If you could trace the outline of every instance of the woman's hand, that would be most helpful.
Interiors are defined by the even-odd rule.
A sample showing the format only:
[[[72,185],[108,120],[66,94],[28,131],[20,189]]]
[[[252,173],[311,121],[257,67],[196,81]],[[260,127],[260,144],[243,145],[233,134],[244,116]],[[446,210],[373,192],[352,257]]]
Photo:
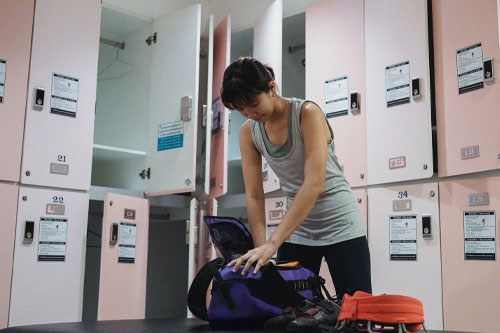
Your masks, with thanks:
[[[272,255],[276,252],[279,246],[277,246],[269,242],[267,242],[262,245],[247,252],[246,254],[239,258],[230,262],[227,266],[230,267],[234,265],[233,272],[237,272],[239,268],[245,260],[247,262],[241,274],[246,275],[252,264],[255,264],[254,274],[257,274],[260,268],[266,264],[270,259]]]

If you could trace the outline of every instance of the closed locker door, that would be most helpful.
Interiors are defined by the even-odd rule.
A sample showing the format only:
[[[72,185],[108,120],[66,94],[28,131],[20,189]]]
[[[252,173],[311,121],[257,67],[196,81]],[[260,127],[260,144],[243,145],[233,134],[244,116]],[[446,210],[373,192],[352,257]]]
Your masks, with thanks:
[[[21,183],[26,184],[86,190],[90,187],[93,133],[95,108],[101,5],[99,0],[80,1],[50,0],[36,2],[26,114],[26,119],[21,174]]]
[[[440,232],[438,192],[438,183],[427,183],[415,185],[403,185],[392,187],[368,188],[369,246],[370,250],[373,294],[399,294],[417,298],[423,303],[426,328],[443,330],[442,305]]]
[[[316,102],[320,106],[327,116],[334,133],[334,140],[336,153],[347,179],[352,186],[361,186],[366,185],[366,127],[365,62],[363,0],[322,0],[308,5],[306,9],[306,52],[307,56],[306,77],[306,99]]]
[[[98,309],[98,320],[145,319],[147,266],[148,252],[149,212],[149,200],[110,193],[106,193],[104,201],[104,211],[102,228],[101,258]]]
[[[33,23],[34,0],[8,0],[2,2],[2,9],[0,13],[0,143],[0,180],[18,182],[20,173],[26,102],[26,98]]]
[[[486,332],[497,332],[500,324],[500,319],[498,315],[498,307],[500,296],[500,290],[498,286],[498,280],[500,276],[500,263],[498,259],[499,247],[499,240],[500,177],[443,182],[439,184],[440,200],[443,287],[443,303],[444,329],[451,330]],[[464,296],[467,301],[464,307]]]
[[[368,184],[376,184],[415,179],[430,178],[433,173],[431,115],[430,79],[427,4],[427,0],[404,1],[392,0],[365,0],[365,48],[366,86],[367,162]]]
[[[282,32],[283,0],[275,0],[266,10],[254,23],[253,57],[261,62],[272,66],[275,76],[275,81],[280,90],[282,87]],[[279,189],[280,185],[279,180],[274,172],[262,157],[263,171],[263,181],[264,193],[268,193]]]
[[[14,326],[81,321],[82,317],[84,275],[89,197],[88,193],[66,191],[62,190],[21,187],[19,193],[17,221],[14,254],[14,267],[13,272],[9,323],[10,327]],[[26,228],[33,230],[32,242],[27,242],[25,238]]]
[[[0,272],[0,329],[6,328],[8,323],[12,273],[13,263],[14,243],[16,236],[16,221],[18,194],[19,188],[12,185],[0,184],[0,198],[3,198],[0,202],[0,208],[3,212],[0,227],[2,231],[0,234],[0,251],[4,254],[0,259],[0,266],[2,269]]]
[[[272,233],[283,219],[286,213],[287,207],[287,199],[286,195],[281,197],[267,198],[265,200],[265,208],[266,230],[266,240],[268,240]],[[272,256],[277,258],[277,252]]]
[[[188,283],[186,293],[187,295],[192,282],[198,271],[196,265],[197,238],[197,234],[199,218],[199,203],[197,199],[193,198],[190,202],[190,216],[189,220],[187,224],[186,237],[186,241],[189,245],[188,266]],[[187,318],[192,318],[193,316],[189,309],[187,309]]]
[[[226,16],[215,28],[213,41],[213,79],[212,90],[209,102],[211,106],[212,114],[211,154],[210,165],[210,193],[209,198],[215,198],[224,195],[227,191],[228,152],[229,117],[231,112],[221,103],[220,93],[222,86],[224,71],[230,63],[231,37],[231,16]]]
[[[498,0],[489,0],[481,1],[481,5],[464,0],[450,2],[438,0],[432,2],[434,42],[436,109],[438,155],[438,171],[440,177],[450,176],[500,168],[500,133],[498,126],[500,119],[498,108],[500,101],[500,86],[496,77],[500,72],[500,61],[498,27]],[[493,65],[488,61],[491,57]]]
[[[147,183],[146,192],[148,196],[154,196],[172,193],[191,192],[195,190],[196,180],[196,146],[197,138],[199,70],[201,5],[197,4],[178,11],[169,16],[153,19],[153,35],[157,36],[156,41],[151,44],[152,51],[149,110],[149,135],[147,151],[147,168],[150,168],[150,179]]]

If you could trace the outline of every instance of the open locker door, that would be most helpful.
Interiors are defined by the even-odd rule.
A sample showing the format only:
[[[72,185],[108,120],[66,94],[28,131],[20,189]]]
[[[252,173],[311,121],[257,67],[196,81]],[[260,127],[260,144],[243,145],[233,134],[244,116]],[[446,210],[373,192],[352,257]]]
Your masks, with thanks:
[[[0,31],[5,32],[0,35],[0,113],[1,117],[0,124],[0,154],[0,180],[18,182],[20,175],[23,136],[24,128],[26,100],[33,24],[34,0],[8,0],[2,2],[2,8],[0,12]]]
[[[199,66],[201,13],[201,5],[197,4],[178,11],[171,15],[153,20],[153,35],[151,39],[152,46],[149,112],[149,133],[146,170],[150,170],[146,188],[146,195],[151,196],[194,191],[196,183],[196,153],[198,110]]]
[[[215,198],[224,195],[227,191],[228,157],[228,145],[229,121],[230,111],[222,105],[220,94],[224,72],[230,62],[231,22],[231,16],[226,16],[217,26],[213,34],[213,77],[210,91],[208,103],[212,112],[212,124],[209,175],[209,198]]]
[[[283,4],[282,0],[275,0],[266,10],[254,23],[254,34],[253,57],[262,63],[271,65],[274,71],[275,77],[275,81],[280,90],[282,87],[282,28]],[[264,159],[262,159],[263,169],[263,178],[264,194],[280,189],[279,179]]]
[[[197,234],[199,217],[199,203],[197,199],[193,198],[190,203],[190,218],[187,222],[187,231],[186,240],[189,244],[188,267],[188,281],[186,293],[187,294],[194,278],[198,271],[196,269],[196,254],[197,248],[196,243],[198,242],[197,238]],[[192,318],[193,316],[189,309],[187,309],[187,318]]]
[[[110,193],[106,193],[104,200],[104,210],[102,226],[101,261],[99,287],[98,320],[112,320],[145,319],[146,295],[146,280],[148,251],[149,213],[149,200]]]

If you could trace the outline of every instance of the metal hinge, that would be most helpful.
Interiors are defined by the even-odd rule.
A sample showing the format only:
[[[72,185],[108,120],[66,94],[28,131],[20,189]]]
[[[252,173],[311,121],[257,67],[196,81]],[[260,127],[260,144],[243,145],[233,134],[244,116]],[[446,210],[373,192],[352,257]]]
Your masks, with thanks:
[[[146,170],[142,170],[142,172],[138,175],[144,180],[145,178],[150,179],[151,173],[151,169],[149,168]]]
[[[157,39],[157,34],[156,32],[151,36],[150,36],[146,39],[146,43],[149,45],[151,45],[151,43],[155,43],[156,45]]]

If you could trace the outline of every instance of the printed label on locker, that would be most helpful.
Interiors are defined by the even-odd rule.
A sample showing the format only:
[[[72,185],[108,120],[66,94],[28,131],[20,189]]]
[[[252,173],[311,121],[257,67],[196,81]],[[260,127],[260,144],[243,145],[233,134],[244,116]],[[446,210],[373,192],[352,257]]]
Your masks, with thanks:
[[[54,73],[52,83],[51,108],[51,113],[72,117],[76,117],[78,97],[79,81],[78,79]]]
[[[393,203],[393,210],[394,212],[403,211],[409,211],[412,209],[411,200],[407,199],[405,200],[394,200]]]
[[[474,146],[461,148],[461,158],[462,160],[479,157],[479,146],[478,145]]]
[[[475,194],[469,194],[468,196],[468,200],[469,206],[488,205],[489,203],[489,194],[487,193],[477,193]]]
[[[136,214],[136,210],[132,209],[126,209],[125,207],[124,214],[124,218],[127,219],[135,219]]]
[[[411,215],[409,216],[390,216],[390,260],[415,261],[417,260],[417,215]]]
[[[279,209],[281,210],[273,210],[269,211],[269,220],[280,220],[282,219],[284,215],[283,213],[283,209]]]
[[[119,244],[118,263],[135,263],[136,234],[136,224],[130,223],[120,222],[119,235]]]
[[[0,59],[0,103],[3,103],[4,99],[4,90],[6,75],[6,61],[1,59]]]
[[[341,77],[325,81],[325,96],[326,108],[325,112],[327,117],[329,118],[346,115],[348,114],[348,80],[346,76]]]
[[[480,43],[458,50],[456,56],[459,93],[460,94],[483,88],[484,87],[483,76],[483,59],[482,44]]]
[[[496,260],[496,219],[495,211],[471,211],[469,212],[464,212],[464,260]]]
[[[389,159],[389,168],[391,169],[402,168],[406,167],[406,159],[403,155],[403,157],[398,157]]]
[[[51,163],[50,166],[50,172],[51,174],[68,175],[69,173],[69,165],[65,164]]]
[[[64,215],[65,213],[65,205],[59,204],[47,204],[46,209],[46,214],[55,215]]]
[[[169,123],[160,124],[158,128],[158,143],[157,150],[160,151],[168,150],[183,147],[183,121],[177,121]]]
[[[40,218],[38,245],[38,261],[65,261],[67,234],[67,219],[55,218],[44,218]]]
[[[387,107],[390,107],[403,104],[410,103],[410,97],[411,93],[410,84],[410,66],[408,61],[405,62],[389,66],[386,67],[386,97]]]

